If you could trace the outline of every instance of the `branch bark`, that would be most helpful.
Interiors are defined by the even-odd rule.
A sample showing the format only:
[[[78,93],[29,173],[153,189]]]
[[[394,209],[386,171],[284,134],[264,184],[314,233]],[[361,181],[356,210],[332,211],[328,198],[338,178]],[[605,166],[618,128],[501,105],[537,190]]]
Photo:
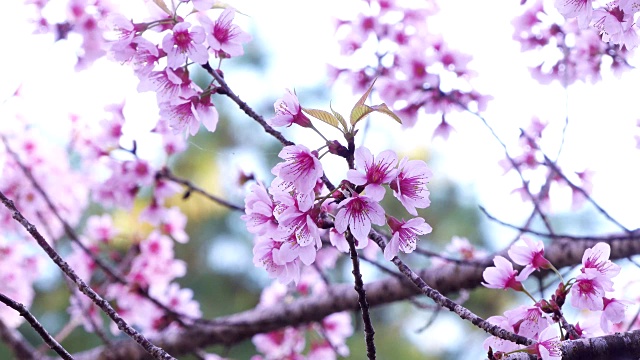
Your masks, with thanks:
[[[330,287],[325,294],[302,298],[288,304],[255,309],[216,319],[217,324],[206,325],[198,324],[175,333],[152,339],[153,342],[170,353],[178,355],[187,353],[195,348],[218,344],[231,345],[247,339],[258,333],[265,333],[288,326],[294,326],[322,320],[326,316],[341,311],[358,309],[358,297],[351,284],[338,284]],[[477,287],[482,281],[482,273],[487,266],[492,266],[492,256],[475,264],[448,264],[434,268],[424,269],[418,272],[427,284],[444,294]],[[407,299],[420,293],[413,284],[391,277],[386,279],[365,284],[368,304],[372,307]],[[557,268],[580,264],[584,250],[595,245],[598,241],[588,240],[557,240],[546,249],[545,255]],[[116,342],[111,348],[103,346],[73,355],[78,359],[145,359],[145,352],[131,340]],[[611,259],[618,259],[640,254],[640,235],[629,239],[607,241],[611,246]]]

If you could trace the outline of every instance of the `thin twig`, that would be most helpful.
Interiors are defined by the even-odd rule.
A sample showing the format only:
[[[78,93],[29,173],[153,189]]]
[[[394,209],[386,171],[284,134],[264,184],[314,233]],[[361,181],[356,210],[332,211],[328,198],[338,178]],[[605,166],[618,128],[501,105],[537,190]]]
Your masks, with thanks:
[[[509,341],[524,345],[529,345],[534,342],[530,339],[513,333],[490,323],[475,314],[463,306],[456,303],[428,285],[421,277],[412,270],[401,260],[396,256],[391,260],[398,268],[422,293],[426,295],[434,301],[440,306],[446,308],[455,313],[461,318],[470,322],[490,334]],[[386,246],[384,239],[374,231],[369,234],[369,238],[376,242],[383,251]]]
[[[369,310],[369,306],[367,302],[365,289],[360,270],[357,252],[354,239],[352,234],[348,233],[346,237],[349,244],[352,263],[353,268],[352,273],[354,275],[355,283],[354,287],[358,295],[358,301],[362,312],[363,324],[364,322],[365,339],[368,359],[372,360],[376,358],[376,352],[374,338],[375,332],[371,320]]]
[[[197,186],[190,181],[189,180],[178,177],[171,172],[168,168],[164,167],[164,168],[157,172],[157,176],[169,180],[187,187],[189,192],[195,192],[200,194],[212,201],[233,210],[244,212],[244,207],[238,206],[216,196],[211,194],[205,190]]]
[[[12,216],[17,222],[21,224],[56,265],[77,285],[79,290],[88,297],[110,317],[116,324],[118,328],[134,340],[156,359],[174,359],[171,355],[167,354],[164,350],[154,345],[140,333],[133,328],[113,309],[109,303],[105,300],[83,281],[75,272],[66,261],[63,260],[57,252],[53,249],[39,232],[36,227],[27,220],[14,205],[13,201],[9,199],[0,190],[0,200],[9,211],[12,212]]]
[[[1,302],[18,312],[31,326],[39,335],[51,349],[55,351],[60,357],[66,360],[73,360],[73,357],[53,338],[32,314],[28,310],[23,304],[17,302],[1,293],[0,294],[0,302]]]
[[[201,65],[216,81],[219,85],[217,92],[227,96],[237,104],[242,111],[261,125],[267,133],[271,135],[279,141],[285,146],[295,145],[294,143],[286,139],[283,135],[268,124],[261,115],[257,114],[250,106],[239,98],[239,96],[234,93],[223,78],[218,71],[212,68],[209,63],[208,63]]]

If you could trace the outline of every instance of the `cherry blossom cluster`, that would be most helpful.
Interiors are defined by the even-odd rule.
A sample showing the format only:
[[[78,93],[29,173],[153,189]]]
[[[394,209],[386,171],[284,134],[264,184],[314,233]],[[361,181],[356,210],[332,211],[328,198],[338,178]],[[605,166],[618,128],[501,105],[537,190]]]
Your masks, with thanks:
[[[263,355],[255,355],[250,359],[257,360],[294,359],[299,360],[330,360],[349,356],[349,350],[345,342],[354,332],[351,316],[348,312],[341,312],[327,316],[320,322],[312,323],[297,327],[288,327],[268,333],[255,335],[252,340],[257,350]],[[282,304],[301,296],[312,296],[326,293],[327,284],[323,281],[321,276],[314,267],[305,267],[303,271],[299,282],[294,286],[287,286],[279,282],[274,282],[263,290],[258,308]],[[334,268],[339,252],[329,248],[325,248],[318,252],[317,261],[320,270]],[[304,349],[308,349],[307,354]]]
[[[105,290],[106,296],[117,304],[119,313],[131,324],[137,326],[145,333],[157,333],[170,326],[175,327],[174,318],[167,314],[166,308],[191,318],[200,317],[199,304],[193,300],[193,290],[181,288],[174,280],[186,274],[186,264],[174,256],[174,242],[186,243],[189,239],[185,229],[187,218],[178,207],[168,207],[165,200],[181,191],[181,187],[158,176],[164,170],[137,156],[135,142],[132,149],[125,149],[119,143],[124,122],[121,106],[109,106],[100,127],[89,129],[82,119],[75,119],[72,140],[78,153],[83,155],[83,159],[94,172],[102,174],[102,178],[97,178],[91,187],[94,200],[105,208],[132,209],[135,202],[142,200],[141,192],[150,190],[151,196],[145,200],[146,205],[139,215],[138,222],[150,224],[155,229],[147,235],[137,233],[120,235],[108,214],[89,218],[83,241],[84,246],[97,254],[113,247],[116,235],[132,237],[136,244],[129,252],[128,265],[123,276],[127,284],[117,283],[108,285]],[[153,132],[161,137],[166,158],[187,148],[183,137],[175,134],[163,122],[159,122]],[[93,258],[74,245],[71,260],[75,268],[87,270],[81,273],[86,280],[90,280],[96,265]],[[83,323],[89,332],[94,324],[100,324],[100,318],[88,323],[91,318],[86,316],[90,303],[86,298],[78,296],[71,304],[70,312],[77,316],[83,316]],[[149,296],[167,307],[163,309],[152,302]],[[103,139],[99,143],[91,139]]]
[[[585,195],[590,195],[592,188],[591,179],[594,173],[587,169],[567,174],[568,178],[563,177],[562,168],[556,163],[550,165],[540,147],[540,141],[547,124],[534,116],[528,127],[524,129],[519,139],[520,153],[502,160],[499,163],[506,173],[513,172],[517,169],[524,180],[522,186],[514,189],[513,193],[518,194],[524,202],[534,200],[544,209],[550,209],[550,191],[551,187],[564,188],[570,187],[572,209],[576,210],[581,208],[586,199]],[[538,187],[533,184],[543,184]]]
[[[210,98],[217,91],[213,80],[204,90],[190,80],[189,66],[208,64],[211,57],[220,60],[238,56],[244,53],[242,44],[251,41],[251,36],[233,23],[236,11],[231,7],[226,7],[221,13],[213,8],[221,8],[214,0],[172,1],[156,0],[148,2],[148,19],[137,23],[111,9],[107,1],[93,0],[69,0],[66,4],[67,20],[61,23],[51,23],[45,15],[49,6],[60,6],[46,0],[30,0],[36,12],[34,20],[39,32],[55,34],[56,40],[65,39],[71,31],[83,37],[82,48],[79,52],[77,68],[86,68],[98,58],[108,55],[115,60],[130,65],[140,80],[139,91],[152,91],[156,93],[162,121],[168,122],[170,128],[176,133],[185,131],[191,135],[196,135],[202,123],[208,131],[215,131],[218,120],[218,113]]]
[[[611,69],[618,74],[631,68],[627,61],[630,56],[630,52],[637,44],[637,27],[633,18],[639,7],[632,1],[615,1],[595,11],[591,0],[556,0],[554,9],[545,7],[543,0],[535,0],[526,5],[524,12],[513,20],[514,32],[513,39],[521,43],[522,51],[545,50],[538,53],[548,55],[540,59],[540,63],[530,69],[533,77],[543,84],[547,84],[555,80],[566,86],[578,80],[596,82],[600,80],[602,68],[608,58],[611,62]],[[562,24],[558,24],[553,14],[558,10],[567,20]],[[556,56],[548,56],[549,52]]]
[[[446,121],[445,115],[453,110],[462,110],[462,107],[482,111],[490,98],[470,89],[468,81],[475,74],[467,67],[472,57],[449,47],[441,36],[433,32],[428,26],[428,19],[437,13],[437,4],[433,1],[422,2],[419,8],[405,6],[401,1],[385,0],[365,0],[363,6],[364,10],[353,20],[339,20],[337,32],[342,55],[349,58],[349,66],[332,66],[330,70],[332,78],[342,77],[357,93],[363,90],[375,79],[379,79],[379,95],[402,119],[403,126],[413,126],[421,113],[441,115],[439,124],[433,135],[447,138],[452,128]],[[364,59],[354,63],[353,58]]]
[[[206,88],[202,89],[190,79],[189,64],[208,64],[211,56],[221,60],[244,54],[242,44],[250,41],[251,36],[232,23],[235,15],[234,8],[228,7],[214,18],[211,8],[215,1],[182,1],[171,7],[161,1],[155,1],[157,13],[152,15],[148,21],[137,23],[117,15],[110,17],[118,40],[111,43],[110,52],[116,60],[131,64],[140,81],[138,91],[152,91],[156,93],[161,119],[165,120],[175,132],[185,131],[191,135],[196,135],[202,123],[208,131],[215,131],[218,120],[218,113],[210,98],[217,91],[213,79]],[[164,36],[159,44],[150,40],[144,36],[159,30]]]
[[[535,303],[530,306],[523,305],[513,310],[506,311],[503,316],[494,316],[487,320],[492,323],[515,333],[538,341],[535,345],[524,347],[493,336],[486,340],[484,345],[487,350],[491,349],[498,359],[501,353],[524,351],[538,355],[545,359],[560,359],[562,355],[559,344],[562,339],[573,339],[596,336],[612,333],[612,324],[621,324],[625,319],[625,310],[631,302],[619,299],[606,294],[614,291],[613,280],[620,272],[620,267],[609,260],[610,246],[606,243],[598,243],[584,252],[580,273],[565,283],[555,268],[544,256],[544,243],[522,236],[520,241],[509,248],[508,254],[514,263],[525,267],[519,272],[514,269],[512,262],[501,256],[495,256],[494,261],[495,266],[485,269],[483,276],[486,282],[483,286],[496,289],[511,289],[526,293]],[[543,299],[536,301],[525,289],[523,283],[533,272],[543,269],[555,270],[561,280],[555,291],[549,300]],[[581,311],[582,316],[599,317],[599,329],[593,326],[591,320],[582,320],[572,325],[562,324],[563,317],[562,308],[570,294],[570,305]],[[555,322],[561,324],[566,334],[561,338],[557,334]]]
[[[431,227],[419,216],[406,221],[387,215],[379,203],[385,196],[387,185],[392,191],[394,196],[412,216],[418,216],[417,209],[430,206],[429,192],[426,186],[432,173],[423,161],[404,158],[399,161],[395,152],[391,150],[384,151],[375,156],[367,147],[361,147],[354,150],[355,166],[349,170],[337,189],[325,192],[324,174],[318,151],[309,149],[303,145],[291,145],[283,148],[278,155],[283,161],[273,166],[272,173],[276,176],[268,188],[260,183],[253,184],[245,200],[245,213],[243,217],[250,232],[256,235],[254,250],[254,263],[265,268],[273,278],[277,278],[284,283],[299,281],[302,265],[308,266],[314,263],[317,251],[323,247],[322,237],[329,228],[329,241],[339,250],[347,252],[349,248],[347,234],[352,235],[357,249],[365,248],[369,242],[368,236],[373,225],[388,225],[392,235],[384,255],[389,261],[400,251],[410,253],[415,249],[418,236],[431,232]],[[276,116],[268,122],[274,125],[289,126],[294,123],[306,127],[313,127],[294,94],[288,92],[275,104]],[[327,140],[328,152],[342,155],[349,150],[337,142]],[[328,113],[319,110],[305,109],[309,113],[327,120]],[[359,119],[356,115],[351,130],[345,134],[353,134],[355,125]],[[368,109],[387,109],[379,105]],[[336,119],[335,127],[340,128]]]

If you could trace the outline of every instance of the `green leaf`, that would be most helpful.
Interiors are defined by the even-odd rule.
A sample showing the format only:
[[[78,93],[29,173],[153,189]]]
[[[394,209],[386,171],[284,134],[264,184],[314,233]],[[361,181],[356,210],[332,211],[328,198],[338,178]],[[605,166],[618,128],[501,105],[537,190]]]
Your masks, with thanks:
[[[353,126],[362,119],[364,118],[373,111],[374,111],[370,106],[362,104],[356,104],[352,110],[350,117],[350,121],[352,126]]]
[[[301,108],[304,112],[311,116],[320,120],[336,128],[339,128],[339,121],[335,116],[328,112],[323,110],[311,109]]]
[[[343,116],[332,109],[332,107],[330,103],[330,108],[333,114],[338,120],[343,127],[345,133],[346,132],[348,131],[347,126],[347,124]]]
[[[402,124],[402,122],[400,118],[390,109],[388,107],[385,103],[381,103],[383,104],[372,106],[371,108],[375,111],[388,115],[399,123]]]

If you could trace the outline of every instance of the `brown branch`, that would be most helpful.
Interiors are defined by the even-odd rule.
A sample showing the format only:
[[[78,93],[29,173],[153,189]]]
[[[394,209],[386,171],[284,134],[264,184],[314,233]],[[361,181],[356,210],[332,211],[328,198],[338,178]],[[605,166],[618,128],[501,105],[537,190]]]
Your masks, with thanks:
[[[11,350],[15,356],[16,359],[27,360],[33,360],[38,359],[38,355],[36,350],[15,330],[10,328],[0,319],[0,338]]]
[[[115,322],[119,329],[130,337],[148,353],[157,359],[175,359],[162,349],[154,345],[140,333],[133,328],[113,309],[109,303],[105,300],[83,281],[75,272],[48,243],[38,231],[36,227],[27,220],[14,205],[13,201],[7,198],[4,193],[0,192],[0,200],[9,211],[12,212],[12,217],[25,228],[25,229],[58,267],[63,271],[65,275],[75,283],[79,290],[94,302],[99,307]]]
[[[391,260],[398,268],[422,293],[430,298],[440,306],[453,312],[463,319],[468,321],[487,332],[500,338],[524,345],[530,345],[532,340],[508,331],[488,322],[475,314],[465,307],[456,303],[428,285],[420,276],[412,270],[401,260],[396,256]],[[386,244],[380,235],[372,231],[369,237],[384,251]]]
[[[355,241],[352,234],[348,233],[346,238],[350,249],[350,257],[352,261],[352,268],[353,266],[352,274],[354,275],[355,283],[354,289],[358,295],[358,302],[362,313],[362,317],[364,326],[365,338],[368,359],[376,359],[376,352],[374,338],[375,333],[370,316],[369,307],[367,300],[359,264],[357,252],[355,245]]]
[[[354,311],[358,309],[358,299],[352,284],[339,284],[329,287],[325,293],[298,299],[290,303],[250,310],[216,319],[218,324],[207,325],[197,324],[187,329],[182,329],[173,334],[155,338],[153,342],[176,355],[189,353],[193,348],[202,348],[217,344],[231,345],[240,342],[260,333],[265,333],[288,326],[295,326],[320,321],[330,314],[343,311]],[[494,265],[488,257],[482,266],[477,267],[450,263],[433,268],[423,269],[417,273],[426,284],[444,294],[475,288],[483,281],[482,274],[485,267]],[[421,294],[414,285],[409,285],[393,277],[368,283],[364,286],[369,306],[374,307],[406,299]],[[545,249],[545,257],[558,268],[580,264],[585,250],[595,245],[597,241],[558,240]],[[127,340],[117,342],[110,348],[102,346],[76,355],[76,359],[89,360],[104,358],[107,351],[111,351],[112,359],[141,359],[145,355],[135,343]],[[605,241],[611,245],[611,259],[619,259],[640,253],[640,234],[633,241],[619,240]]]
[[[216,196],[209,193],[205,190],[195,185],[191,181],[184,179],[180,178],[174,175],[168,168],[164,167],[164,168],[157,172],[157,176],[174,182],[182,185],[186,187],[189,192],[195,192],[200,194],[212,201],[233,210],[244,212],[244,207],[238,206]]]
[[[257,114],[248,104],[243,101],[233,92],[219,72],[211,67],[209,63],[201,65],[216,81],[219,85],[217,92],[228,97],[237,104],[242,111],[261,125],[267,133],[271,135],[279,141],[285,146],[295,145],[294,143],[286,139],[283,135],[268,124],[261,115]]]
[[[563,360],[581,360],[585,359],[594,360],[625,360],[638,359],[640,356],[640,330],[630,332],[620,333],[599,337],[566,341],[561,342],[562,346]],[[509,360],[537,360],[538,356],[521,353],[516,353],[505,358]]]
[[[0,302],[1,302],[18,312],[31,326],[52,350],[53,350],[62,358],[66,360],[73,360],[73,357],[53,338],[32,314],[28,310],[23,304],[19,303],[8,297],[0,293]],[[23,346],[20,350],[24,350]]]

